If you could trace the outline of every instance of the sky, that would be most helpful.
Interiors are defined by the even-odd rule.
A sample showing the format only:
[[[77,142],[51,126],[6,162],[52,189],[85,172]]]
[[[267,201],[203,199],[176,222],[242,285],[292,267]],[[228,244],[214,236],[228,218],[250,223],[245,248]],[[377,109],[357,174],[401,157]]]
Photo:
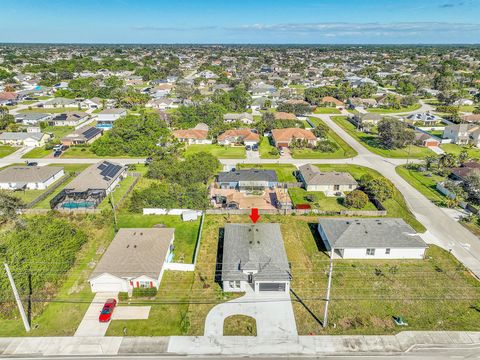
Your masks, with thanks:
[[[435,44],[480,43],[480,0],[236,0],[68,0],[0,0],[0,42],[55,43],[151,43],[158,44],[184,43],[311,44]]]

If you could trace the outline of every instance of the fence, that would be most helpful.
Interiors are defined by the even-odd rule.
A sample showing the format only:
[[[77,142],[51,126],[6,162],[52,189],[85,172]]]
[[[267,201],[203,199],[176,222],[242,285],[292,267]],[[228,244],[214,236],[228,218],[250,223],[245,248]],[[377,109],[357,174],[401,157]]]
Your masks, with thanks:
[[[171,209],[151,208],[144,208],[143,211],[143,215],[181,215],[186,212],[190,212],[194,211],[197,213],[197,217],[202,215],[202,211],[198,210],[184,209]]]
[[[301,188],[305,185],[301,182],[280,182],[277,184],[277,188]]]
[[[46,198],[67,181],[72,175],[71,173],[67,173],[67,174],[54,184],[47,189],[46,191],[41,194],[36,198],[29,203],[27,204],[27,208],[31,208]]]
[[[384,210],[374,210],[370,211],[366,210],[350,210],[332,211],[328,211],[313,209],[259,209],[258,212],[259,214],[270,215],[290,215],[294,214],[299,215],[330,215],[353,216],[386,216],[388,211]],[[219,208],[217,209],[207,209],[204,213],[211,215],[224,215],[228,214],[233,215],[247,215],[251,213],[251,209],[229,209]]]
[[[96,208],[82,208],[72,209],[60,208],[53,210],[49,209],[45,209],[27,208],[28,209],[23,209],[18,211],[18,213],[22,214],[35,215],[40,215],[45,214],[51,211],[57,211],[61,213],[85,214],[96,214],[101,212],[101,210]]]
[[[116,204],[115,202],[115,208],[121,207],[120,206],[132,190],[139,180],[140,178],[140,174],[138,173],[128,173],[128,175],[135,177],[135,179],[124,194],[122,196]]]
[[[166,270],[182,271],[187,272],[191,272],[195,270],[195,264],[174,263],[173,263],[165,263],[163,267]]]

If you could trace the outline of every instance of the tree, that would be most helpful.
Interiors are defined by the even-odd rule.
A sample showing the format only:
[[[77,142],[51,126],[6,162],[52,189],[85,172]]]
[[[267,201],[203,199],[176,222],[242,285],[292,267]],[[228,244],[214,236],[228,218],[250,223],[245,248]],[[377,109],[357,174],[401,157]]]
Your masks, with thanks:
[[[463,166],[469,159],[469,154],[467,150],[463,148],[458,156],[458,160],[460,164],[461,165]]]
[[[438,157],[435,155],[427,155],[426,157],[425,155],[424,161],[426,169],[429,170],[431,169],[432,165],[438,163]]]
[[[465,175],[464,184],[464,188],[466,192],[468,195],[468,199],[473,202],[479,205],[480,201],[480,171],[476,170],[471,171],[466,177]]]
[[[0,221],[3,223],[9,220],[16,220],[18,216],[16,211],[25,207],[25,203],[18,197],[6,191],[0,191]]]
[[[454,154],[450,153],[444,153],[439,156],[438,164],[439,168],[451,168],[456,166],[457,160],[456,156]]]
[[[414,130],[408,128],[405,123],[396,119],[388,118],[380,121],[378,125],[378,137],[381,143],[385,148],[390,149],[402,148],[409,144],[412,144],[415,138]]]
[[[390,181],[384,178],[375,178],[367,183],[364,189],[367,193],[376,199],[381,202],[392,198],[394,193],[394,187]]]
[[[354,208],[359,209],[364,208],[367,204],[369,200],[368,197],[363,191],[359,190],[354,190],[346,195],[344,203],[345,206],[349,208],[353,207]]]

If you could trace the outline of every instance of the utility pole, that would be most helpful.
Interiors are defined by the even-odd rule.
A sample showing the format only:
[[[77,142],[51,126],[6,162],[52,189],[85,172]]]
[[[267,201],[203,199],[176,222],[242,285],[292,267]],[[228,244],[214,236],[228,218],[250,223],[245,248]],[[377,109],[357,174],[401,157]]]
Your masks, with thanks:
[[[16,302],[17,302],[18,308],[24,324],[26,332],[30,332],[30,325],[29,323],[19,295],[12,275],[10,271],[9,267],[7,263],[3,263],[12,288]]]
[[[117,228],[117,219],[116,210],[113,198],[112,191],[110,193],[110,204],[111,202],[114,218],[114,223],[115,233],[116,233],[118,229]]]
[[[324,315],[323,328],[326,328],[328,324],[328,310],[330,299],[330,295],[332,279],[333,271],[333,258],[334,250],[332,247],[330,257],[330,264],[328,282],[326,297],[326,301]]]

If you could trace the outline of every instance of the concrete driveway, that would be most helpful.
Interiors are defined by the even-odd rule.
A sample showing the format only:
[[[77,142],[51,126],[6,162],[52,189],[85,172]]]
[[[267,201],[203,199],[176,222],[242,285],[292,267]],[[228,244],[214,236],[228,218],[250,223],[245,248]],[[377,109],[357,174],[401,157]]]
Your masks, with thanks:
[[[245,315],[256,319],[257,337],[267,337],[273,339],[291,338],[298,336],[294,314],[289,293],[264,292],[256,294],[250,289],[245,296],[216,306],[208,313],[205,323],[205,330],[204,335],[214,337],[223,336],[223,330],[224,320],[228,317],[234,315]]]
[[[151,306],[117,306],[112,316],[112,320],[144,320],[148,319]]]
[[[104,323],[100,323],[98,319],[101,311],[106,300],[110,298],[114,298],[118,300],[118,293],[114,292],[102,292],[96,294],[85,314],[74,336],[104,336],[109,326],[109,322]],[[119,310],[115,309],[114,311]]]

